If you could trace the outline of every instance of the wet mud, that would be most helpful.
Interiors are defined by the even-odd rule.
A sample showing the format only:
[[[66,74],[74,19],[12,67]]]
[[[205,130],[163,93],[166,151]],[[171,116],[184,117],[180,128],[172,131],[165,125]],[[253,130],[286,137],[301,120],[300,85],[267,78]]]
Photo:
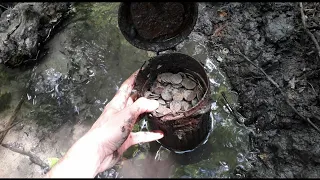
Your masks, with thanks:
[[[280,177],[284,178],[311,177],[320,177],[319,165],[320,159],[319,149],[320,135],[315,129],[295,112],[286,102],[286,98],[301,115],[311,120],[315,125],[320,126],[319,118],[320,114],[319,93],[319,73],[320,61],[316,47],[310,37],[303,28],[299,3],[287,3],[207,3],[201,12],[203,17],[196,31],[206,34],[210,41],[208,45],[220,63],[220,67],[224,70],[234,91],[239,95],[239,105],[235,108],[245,119],[244,125],[256,128],[255,132],[251,133],[251,150],[257,154],[258,160],[250,171],[246,173],[248,177]],[[319,3],[303,3],[307,27],[319,42]],[[248,58],[256,65],[264,70],[267,75],[276,82],[284,93],[282,94],[261,71],[237,54],[238,50]],[[223,56],[224,51],[230,52]]]

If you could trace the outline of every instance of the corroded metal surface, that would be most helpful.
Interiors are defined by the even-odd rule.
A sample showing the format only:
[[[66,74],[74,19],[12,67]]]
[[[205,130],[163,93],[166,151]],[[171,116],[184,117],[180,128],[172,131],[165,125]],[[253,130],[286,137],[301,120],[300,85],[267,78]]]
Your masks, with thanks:
[[[172,48],[184,40],[192,31],[197,20],[198,14],[198,4],[191,2],[126,2],[120,4],[118,16],[118,24],[122,33],[128,42],[141,49],[158,52]]]
[[[187,55],[179,53],[172,53],[170,54],[163,54],[150,59],[147,65],[141,69],[137,77],[135,87],[139,97],[147,97],[151,99],[161,100],[160,106],[156,112],[149,113],[147,116],[151,130],[163,130],[165,137],[158,141],[166,148],[177,151],[182,151],[194,149],[205,139],[210,130],[211,122],[209,117],[211,104],[209,80],[203,67],[198,61]],[[177,88],[173,88],[174,83],[178,83],[182,85]],[[161,89],[156,94],[154,91],[156,88]],[[180,88],[184,88],[183,93],[178,91]],[[198,102],[191,104],[195,98]],[[188,82],[183,83],[184,79],[188,79]],[[191,101],[186,104],[181,102],[186,102]],[[172,100],[174,96],[176,100]],[[153,89],[153,92],[149,90]]]

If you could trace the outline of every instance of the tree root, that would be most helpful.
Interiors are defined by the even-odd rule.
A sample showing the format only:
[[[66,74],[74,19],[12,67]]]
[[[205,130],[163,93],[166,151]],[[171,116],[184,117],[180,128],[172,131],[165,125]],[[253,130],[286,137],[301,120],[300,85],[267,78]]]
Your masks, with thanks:
[[[281,90],[280,86],[261,68],[254,63],[246,56],[238,50],[237,49],[235,53],[243,58],[255,67],[260,70],[273,85],[279,90],[281,94],[285,99],[286,102],[297,115],[302,119],[307,122],[316,130],[320,133],[320,131],[319,127],[314,124],[309,118],[305,118],[302,114],[298,112],[296,108],[290,103],[288,98],[285,93]]]
[[[319,43],[318,43],[316,38],[315,37],[310,31],[307,27],[306,24],[306,20],[304,12],[303,3],[301,2],[299,3],[300,7],[301,16],[303,27],[306,32],[312,40],[318,52],[319,59],[320,57],[320,48]]]
[[[6,7],[0,4],[0,8],[1,7],[5,9],[8,10],[8,7]]]
[[[30,161],[35,164],[39,166],[44,169],[47,169],[48,167],[48,165],[41,160],[41,159],[30,152],[25,151],[24,149],[20,149],[16,147],[14,147],[8,144],[2,144],[0,145],[12,151],[29,157]]]
[[[15,108],[12,115],[3,130],[0,131],[0,145],[2,142],[9,130],[17,124],[21,122],[22,121],[18,121],[18,122],[13,124],[14,120],[16,119],[17,115],[20,110],[22,105],[24,102],[26,98],[27,97],[23,94],[18,104]],[[29,89],[34,78],[33,72],[35,71],[35,66],[30,73],[30,78],[25,88],[27,90]]]

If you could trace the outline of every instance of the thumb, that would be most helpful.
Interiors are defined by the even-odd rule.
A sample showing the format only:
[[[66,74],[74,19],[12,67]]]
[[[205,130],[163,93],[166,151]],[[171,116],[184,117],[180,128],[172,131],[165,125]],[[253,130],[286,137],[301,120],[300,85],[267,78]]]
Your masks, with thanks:
[[[136,133],[131,132],[127,139],[118,150],[119,154],[123,154],[127,149],[133,145],[141,143],[144,143],[153,141],[161,139],[164,136],[162,131],[156,131],[152,132],[134,132]]]

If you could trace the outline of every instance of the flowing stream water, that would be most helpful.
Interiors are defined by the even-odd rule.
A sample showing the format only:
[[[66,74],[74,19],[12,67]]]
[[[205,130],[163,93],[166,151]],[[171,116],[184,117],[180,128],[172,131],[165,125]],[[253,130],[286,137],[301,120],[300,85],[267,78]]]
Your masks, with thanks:
[[[123,81],[146,61],[157,54],[136,48],[124,39],[118,27],[118,3],[102,3],[77,3],[73,9],[74,15],[64,23],[62,28],[47,45],[48,51],[35,68],[27,70],[22,73],[16,70],[12,73],[2,67],[0,72],[7,72],[10,77],[0,74],[2,82],[11,82],[3,86],[1,97],[4,91],[13,92],[19,90],[19,94],[13,95],[12,101],[17,101],[24,92],[27,96],[27,106],[22,109],[20,113],[25,113],[25,117],[38,121],[40,125],[47,126],[53,131],[67,121],[76,122],[93,123],[99,116],[103,108],[112,98]],[[249,148],[249,135],[250,130],[236,123],[234,118],[225,105],[221,94],[224,92],[230,105],[237,106],[237,94],[231,91],[227,80],[224,74],[219,68],[219,61],[223,60],[223,57],[217,57],[211,54],[207,46],[208,40],[205,35],[198,32],[192,32],[187,39],[177,46],[177,52],[188,54],[203,63],[210,79],[212,96],[215,101],[212,105],[211,117],[213,121],[213,129],[207,142],[193,152],[182,154],[176,154],[165,149],[155,142],[136,145],[128,149],[119,163],[112,168],[98,175],[97,178],[147,177],[243,177],[245,171],[251,167],[255,159]],[[146,131],[146,122],[143,120],[134,127],[134,131]],[[20,90],[30,77],[32,78],[32,82],[26,91]],[[221,47],[221,52],[227,54],[229,50]],[[198,10],[201,11],[201,2]],[[161,53],[170,53],[169,50]],[[21,76],[20,80],[15,75]]]

